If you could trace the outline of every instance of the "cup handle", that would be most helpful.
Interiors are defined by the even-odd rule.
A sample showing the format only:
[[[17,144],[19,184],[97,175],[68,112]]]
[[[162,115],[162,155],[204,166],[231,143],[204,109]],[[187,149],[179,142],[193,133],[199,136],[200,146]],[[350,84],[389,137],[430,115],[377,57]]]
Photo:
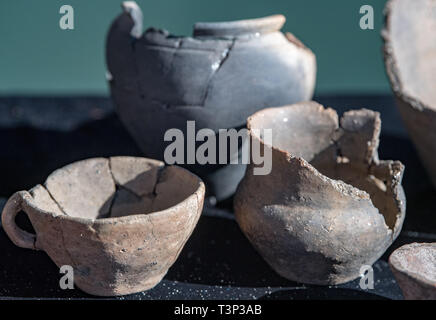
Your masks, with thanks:
[[[36,239],[36,235],[23,230],[17,226],[15,220],[16,214],[22,210],[27,213],[23,207],[24,197],[30,194],[26,191],[19,191],[12,195],[8,200],[3,210],[1,219],[2,221],[2,226],[4,230],[13,243],[19,247],[37,250],[35,246]]]

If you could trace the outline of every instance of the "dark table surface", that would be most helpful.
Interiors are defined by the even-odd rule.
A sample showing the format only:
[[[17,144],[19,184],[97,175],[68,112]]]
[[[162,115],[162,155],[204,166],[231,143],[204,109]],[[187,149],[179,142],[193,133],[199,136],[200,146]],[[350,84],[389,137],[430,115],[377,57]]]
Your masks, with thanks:
[[[392,96],[376,96],[334,95],[315,97],[318,102],[337,110],[339,114],[350,109],[366,108],[380,111],[382,120],[382,131],[379,152],[381,159],[401,160],[406,166],[403,183],[407,198],[407,214],[402,233],[392,246],[374,266],[374,290],[361,290],[359,284],[359,279],[343,285],[329,287],[304,285],[286,280],[275,274],[251,246],[239,229],[231,212],[231,199],[213,208],[206,208],[195,230],[179,257],[161,283],[149,291],[117,298],[122,299],[402,299],[402,294],[393,277],[387,263],[390,252],[404,244],[414,242],[436,242],[436,194],[403,127]],[[140,152],[118,119],[110,100],[104,97],[1,97],[0,105],[0,208],[14,191],[28,189],[44,180],[52,171],[69,163],[89,157],[123,155],[141,156]],[[13,245],[4,232],[0,229],[0,298],[63,299],[96,299],[78,290],[61,290],[59,286],[60,271],[44,252],[22,249]],[[22,227],[30,230],[31,226],[25,215],[19,215],[17,220]]]

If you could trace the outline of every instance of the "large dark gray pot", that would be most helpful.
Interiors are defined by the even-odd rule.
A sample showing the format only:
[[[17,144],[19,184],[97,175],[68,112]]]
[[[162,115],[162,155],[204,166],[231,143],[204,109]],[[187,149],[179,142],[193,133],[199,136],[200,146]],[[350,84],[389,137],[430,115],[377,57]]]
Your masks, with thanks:
[[[164,150],[171,142],[164,142],[164,134],[168,129],[178,128],[186,132],[187,120],[194,120],[196,129],[210,128],[216,133],[220,129],[245,127],[245,120],[248,116],[265,107],[278,106],[312,99],[316,74],[315,55],[291,34],[284,34],[279,31],[285,22],[285,17],[278,15],[259,19],[213,23],[197,23],[194,27],[194,37],[175,37],[164,31],[151,28],[142,35],[142,14],[135,2],[123,2],[124,12],[116,18],[111,27],[107,38],[106,55],[111,92],[121,119],[146,156],[163,160]],[[209,195],[215,195],[219,201],[232,195],[245,170],[243,165],[196,165],[184,166],[199,175],[206,183]]]

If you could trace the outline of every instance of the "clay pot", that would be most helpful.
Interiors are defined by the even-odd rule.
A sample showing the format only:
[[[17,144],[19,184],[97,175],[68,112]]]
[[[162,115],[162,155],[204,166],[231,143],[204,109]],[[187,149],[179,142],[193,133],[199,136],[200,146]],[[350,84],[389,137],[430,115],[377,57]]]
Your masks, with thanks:
[[[398,283],[402,290],[405,299],[412,300],[436,300],[436,243],[411,243],[403,246],[393,252],[389,259],[390,266]]]
[[[123,2],[124,12],[115,19],[108,34],[106,48],[106,55],[111,93],[122,121],[146,156],[163,160],[164,150],[172,142],[164,141],[164,134],[168,129],[177,128],[186,134],[187,120],[195,121],[196,131],[207,127],[217,134],[219,129],[239,128],[245,126],[246,117],[266,106],[277,106],[311,99],[314,88],[316,72],[315,55],[291,34],[284,34],[279,31],[285,21],[285,16],[277,15],[259,19],[211,23],[198,23],[194,25],[193,37],[172,36],[166,31],[150,28],[142,35],[142,12],[135,2]],[[243,165],[193,164],[184,166],[198,175],[205,181],[208,192],[221,200],[232,195],[245,170]],[[241,155],[240,151],[236,154],[229,154],[227,163]]]
[[[364,109],[346,112],[338,124],[337,113],[314,102],[308,102],[260,111],[247,119],[251,140],[259,142],[265,153],[270,149],[272,156],[272,169],[270,175],[254,175],[255,164],[249,165],[235,196],[235,213],[238,224],[251,243],[276,272],[287,279],[303,283],[325,285],[344,283],[359,277],[361,266],[371,265],[381,256],[399,234],[405,215],[405,198],[401,183],[404,167],[399,161],[379,161],[377,153],[381,123],[379,113]],[[272,129],[272,146],[265,143],[263,138],[253,130]]]
[[[390,0],[386,7],[386,25],[383,31],[386,70],[393,90],[396,96],[398,107],[406,127],[417,149],[421,159],[429,174],[434,186],[436,186],[436,162],[434,158],[436,151],[436,32],[436,2],[432,0]]]
[[[21,191],[14,194],[5,205],[2,215],[2,225],[9,238],[19,247],[45,251],[58,266],[69,265],[73,267],[75,284],[84,291],[92,295],[109,296],[129,294],[149,289],[156,285],[175,261],[194,228],[201,214],[205,189],[204,185],[199,178],[184,169],[174,166],[165,167],[162,162],[144,158],[124,157],[113,157],[108,159],[96,158],[77,162],[55,171],[47,179],[44,185],[37,185],[29,191]],[[31,234],[20,229],[15,223],[15,215],[22,210],[28,215],[36,234]]]

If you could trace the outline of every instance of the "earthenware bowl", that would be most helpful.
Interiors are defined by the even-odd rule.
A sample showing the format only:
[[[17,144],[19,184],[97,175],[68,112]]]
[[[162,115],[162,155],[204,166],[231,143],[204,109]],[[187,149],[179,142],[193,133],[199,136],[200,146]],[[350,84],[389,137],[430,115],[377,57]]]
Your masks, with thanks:
[[[402,290],[404,298],[410,300],[436,300],[436,243],[411,243],[403,246],[393,252],[389,259],[390,266],[398,283]]]
[[[386,25],[383,32],[386,70],[390,80],[391,85],[396,97],[398,107],[406,127],[416,147],[422,161],[427,170],[434,185],[436,188],[436,163],[434,159],[436,152],[436,31],[436,2],[432,0],[390,0],[386,7]]]
[[[111,296],[129,294],[149,289],[156,285],[164,276],[169,268],[175,261],[194,228],[201,214],[205,189],[204,185],[200,179],[183,168],[172,166],[165,167],[162,162],[144,158],[124,157],[113,157],[108,159],[96,158],[77,162],[57,170],[51,174],[43,185],[37,185],[29,191],[21,191],[14,194],[5,205],[2,215],[2,225],[9,238],[19,247],[45,251],[58,266],[69,265],[74,268],[74,283],[84,291],[90,294],[102,296]],[[29,233],[19,228],[15,222],[15,215],[22,210],[27,214],[36,234]]]
[[[217,134],[220,129],[245,127],[246,117],[266,106],[278,106],[311,99],[315,85],[316,63],[314,54],[291,34],[283,34],[280,30],[285,22],[285,16],[278,15],[257,19],[228,22],[198,23],[194,25],[193,38],[170,35],[167,31],[150,28],[142,34],[142,12],[135,2],[123,2],[124,12],[115,19],[108,33],[106,48],[106,55],[111,93],[122,121],[147,157],[164,160],[164,151],[171,142],[163,140],[167,129],[178,128],[186,135],[188,120],[195,121],[195,133],[204,128],[210,129]],[[226,164],[188,164],[185,151],[185,167],[201,177],[207,186],[207,192],[220,200],[232,195],[244,173],[245,165],[227,165],[231,159],[239,159],[241,149],[229,155]]]
[[[361,268],[372,265],[385,251],[399,234],[405,215],[406,202],[401,184],[404,167],[399,161],[379,161],[377,152],[381,123],[379,113],[364,109],[346,112],[339,123],[337,113],[314,102],[307,102],[284,107],[261,110],[247,120],[251,141],[257,141],[266,155],[270,150],[272,163],[270,175],[254,175],[255,164],[250,164],[235,196],[235,215],[240,228],[269,265],[280,275],[290,280],[311,284],[327,285],[344,283],[359,277]],[[272,129],[272,145],[266,144],[261,134],[263,129]]]

